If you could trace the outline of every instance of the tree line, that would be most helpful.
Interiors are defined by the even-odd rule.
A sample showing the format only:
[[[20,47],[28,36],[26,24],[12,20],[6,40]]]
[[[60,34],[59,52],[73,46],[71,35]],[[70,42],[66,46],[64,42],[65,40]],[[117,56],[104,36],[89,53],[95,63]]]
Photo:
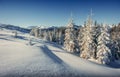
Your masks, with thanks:
[[[38,27],[32,29],[30,33],[32,35],[33,35],[38,38],[43,39],[47,41],[55,42],[61,45],[63,45],[65,50],[70,53],[75,53],[79,54],[80,57],[86,59],[93,59],[97,61],[98,63],[103,64],[109,64],[111,61],[118,60],[120,59],[120,36],[120,24],[116,25],[108,26],[110,25],[102,23],[100,24],[96,22],[98,21],[93,22],[92,18],[90,17],[88,17],[88,18],[84,24],[84,26],[78,26],[74,24],[72,18],[67,25],[68,26],[55,28],[49,29],[42,29]]]

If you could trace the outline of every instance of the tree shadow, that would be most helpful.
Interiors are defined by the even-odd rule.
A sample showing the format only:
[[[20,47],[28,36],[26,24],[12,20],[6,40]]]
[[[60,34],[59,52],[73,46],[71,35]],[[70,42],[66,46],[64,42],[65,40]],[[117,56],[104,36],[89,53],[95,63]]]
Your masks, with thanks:
[[[6,38],[1,38],[0,36],[0,39],[10,41],[14,41]]]
[[[120,63],[118,63],[114,61],[112,63],[111,61],[108,65],[108,67],[114,68],[118,69],[117,68],[119,69],[120,67]]]
[[[13,37],[10,39],[15,38],[24,40],[28,40],[24,37],[22,36],[16,36],[16,37],[12,35],[2,34],[0,34],[0,36],[7,36],[5,37],[0,37],[0,39],[5,40],[12,41],[14,40],[11,40],[7,37]]]
[[[8,36],[5,34],[0,34],[0,36]]]
[[[64,62],[63,61],[53,53],[51,51],[45,44],[43,47],[40,47],[45,55],[46,55],[52,60],[56,63],[60,64]]]
[[[50,44],[50,45],[61,49],[64,50],[62,47],[63,46],[55,42],[45,41],[43,42],[49,44]]]
[[[17,36],[14,38],[22,39],[23,40],[27,40],[25,37],[21,36]]]

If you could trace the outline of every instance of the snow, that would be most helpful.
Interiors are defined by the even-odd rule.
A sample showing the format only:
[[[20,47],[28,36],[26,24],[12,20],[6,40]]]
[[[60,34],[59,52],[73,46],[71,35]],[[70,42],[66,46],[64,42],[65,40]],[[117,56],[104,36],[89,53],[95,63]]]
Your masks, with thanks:
[[[118,68],[114,68],[103,65],[98,64],[81,58],[72,54],[68,53],[67,52],[63,50],[62,46],[58,45],[54,43],[35,38],[31,36],[32,44],[33,45],[30,45],[28,44],[29,40],[29,36],[30,35],[19,32],[18,31],[18,36],[20,37],[14,38],[13,36],[14,34],[9,30],[0,30],[0,77],[79,77],[77,76],[82,77],[97,76],[104,77],[119,77],[120,75],[120,67]],[[118,62],[119,63],[120,65],[120,62]]]

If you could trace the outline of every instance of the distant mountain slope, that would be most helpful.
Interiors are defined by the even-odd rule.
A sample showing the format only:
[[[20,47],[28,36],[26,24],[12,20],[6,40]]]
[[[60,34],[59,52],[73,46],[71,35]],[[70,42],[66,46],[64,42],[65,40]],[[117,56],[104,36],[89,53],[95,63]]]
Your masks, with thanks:
[[[0,24],[0,28],[6,28],[4,29],[14,30],[26,33],[29,33],[31,29],[24,28],[17,26],[6,24]]]

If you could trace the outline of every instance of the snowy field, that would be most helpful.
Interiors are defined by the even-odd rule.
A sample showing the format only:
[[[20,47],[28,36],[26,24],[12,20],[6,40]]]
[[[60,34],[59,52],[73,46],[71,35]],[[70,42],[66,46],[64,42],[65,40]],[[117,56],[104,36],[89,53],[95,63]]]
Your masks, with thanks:
[[[54,43],[48,42],[32,37],[32,45],[29,45],[29,36],[28,34],[20,33],[19,31],[17,38],[14,38],[14,33],[11,32],[13,31],[5,30],[0,30],[0,77],[120,77],[120,67],[116,68],[108,66],[98,64],[87,60],[81,59],[81,58],[66,52],[62,48],[62,46],[60,46]]]

